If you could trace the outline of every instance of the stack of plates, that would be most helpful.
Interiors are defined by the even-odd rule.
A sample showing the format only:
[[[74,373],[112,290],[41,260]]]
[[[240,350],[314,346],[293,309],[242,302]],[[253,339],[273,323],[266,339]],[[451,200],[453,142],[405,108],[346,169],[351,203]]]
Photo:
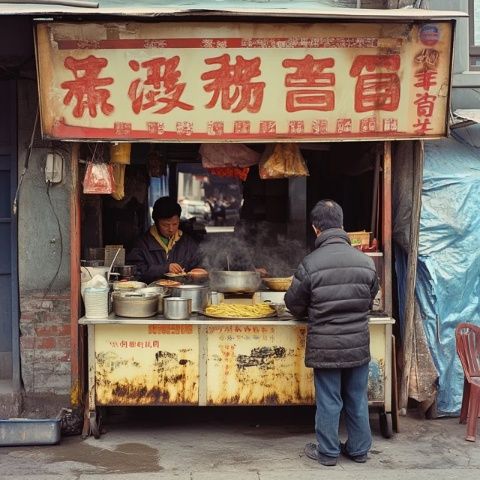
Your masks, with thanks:
[[[108,288],[103,289],[99,288],[87,287],[84,292],[85,314],[85,318],[103,318],[108,317],[108,292],[109,292]]]

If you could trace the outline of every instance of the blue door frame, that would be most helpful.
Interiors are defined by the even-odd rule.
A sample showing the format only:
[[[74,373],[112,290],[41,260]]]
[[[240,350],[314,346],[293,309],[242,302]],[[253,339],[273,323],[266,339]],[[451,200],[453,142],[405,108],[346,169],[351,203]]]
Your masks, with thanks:
[[[19,324],[18,266],[18,243],[17,220],[16,216],[12,214],[12,206],[17,186],[17,106],[16,83],[12,81],[0,81],[0,142],[0,302],[0,357],[3,361],[3,370],[1,371],[3,379],[12,380],[13,385],[16,389],[20,388]]]

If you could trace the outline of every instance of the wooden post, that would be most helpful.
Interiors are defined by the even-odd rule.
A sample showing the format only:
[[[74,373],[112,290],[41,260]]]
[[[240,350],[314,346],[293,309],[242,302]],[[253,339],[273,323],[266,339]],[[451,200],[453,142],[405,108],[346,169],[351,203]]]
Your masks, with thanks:
[[[383,163],[383,172],[382,195],[383,204],[382,213],[382,239],[384,259],[384,310],[388,315],[392,316],[392,167],[391,142],[384,142]]]
[[[72,406],[79,406],[81,397],[80,380],[80,374],[78,322],[80,309],[80,247],[81,243],[80,224],[80,215],[79,166],[79,144],[75,143],[72,147],[71,160],[71,183],[70,206],[70,293],[71,324],[70,326],[71,346],[70,350],[71,364],[71,402]]]
[[[406,415],[408,400],[410,374],[412,362],[412,357],[414,346],[414,330],[415,290],[418,252],[419,234],[419,228],[421,208],[421,196],[423,180],[424,150],[423,141],[415,141],[413,159],[413,184],[412,209],[410,223],[410,236],[408,256],[406,284],[404,324],[403,345],[403,365],[400,389],[400,397],[399,406],[401,415]]]

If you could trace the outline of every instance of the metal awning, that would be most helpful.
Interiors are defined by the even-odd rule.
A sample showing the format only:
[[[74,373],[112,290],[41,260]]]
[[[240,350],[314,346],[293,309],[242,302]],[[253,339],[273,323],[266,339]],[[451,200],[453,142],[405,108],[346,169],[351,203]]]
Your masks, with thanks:
[[[453,112],[452,119],[450,126],[451,129],[454,129],[469,126],[480,123],[480,109],[458,109]]]
[[[85,1],[85,5],[91,3],[92,7],[67,6],[68,0],[63,1],[50,0],[45,2],[27,3],[15,2],[7,3],[0,0],[0,16],[13,15],[26,15],[39,17],[66,16],[110,16],[143,17],[151,18],[159,16],[247,16],[332,19],[405,21],[406,20],[430,20],[435,21],[469,16],[465,13],[458,11],[443,11],[408,8],[398,9],[362,9],[330,7],[317,0],[306,0],[298,2],[287,0],[274,0],[267,3],[260,3],[256,0],[193,0],[181,2],[156,0],[143,0],[129,4],[121,0],[115,0]]]

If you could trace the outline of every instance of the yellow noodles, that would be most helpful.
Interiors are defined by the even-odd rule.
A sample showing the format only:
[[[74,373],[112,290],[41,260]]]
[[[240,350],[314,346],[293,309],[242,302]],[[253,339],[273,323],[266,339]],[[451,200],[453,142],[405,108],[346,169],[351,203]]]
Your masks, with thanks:
[[[240,304],[219,304],[217,305],[211,305],[206,308],[205,312],[208,316],[223,318],[259,318],[272,316],[275,312],[273,308],[265,304],[248,305]]]

